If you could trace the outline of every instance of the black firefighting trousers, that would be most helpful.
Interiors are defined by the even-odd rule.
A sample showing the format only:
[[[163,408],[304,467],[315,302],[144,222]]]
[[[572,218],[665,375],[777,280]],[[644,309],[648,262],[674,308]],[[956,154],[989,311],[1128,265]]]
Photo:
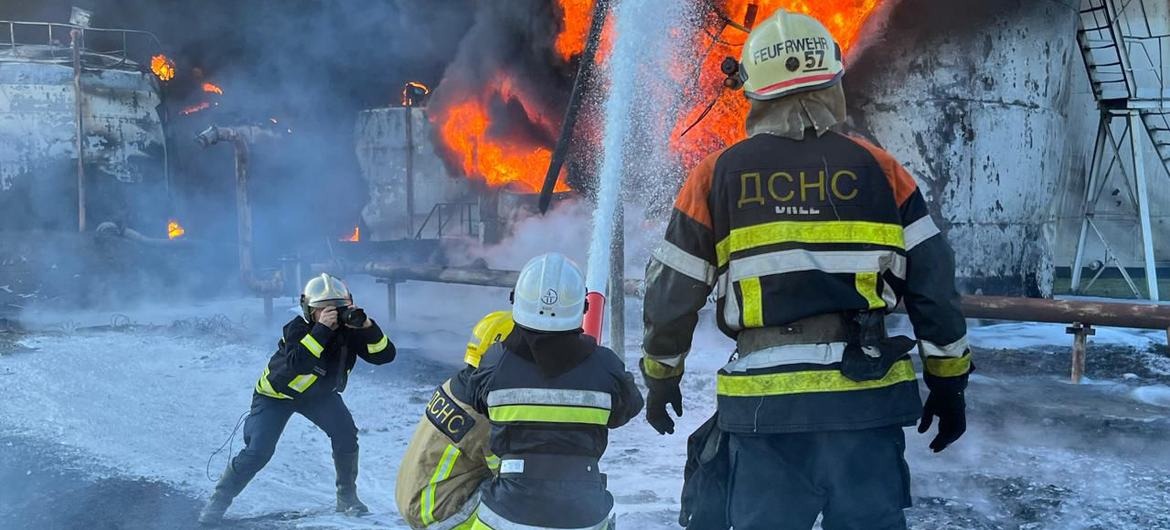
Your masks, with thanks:
[[[300,413],[323,431],[330,438],[334,455],[358,452],[357,430],[350,412],[338,393],[331,392],[306,399],[284,400],[254,394],[249,415],[243,427],[244,449],[239,452],[232,461],[233,469],[246,483],[271,459],[280,436],[293,413]]]
[[[757,435],[730,433],[729,442],[731,464],[729,518],[734,530],[810,530],[820,513],[824,515],[822,525],[825,530],[905,530],[907,525],[903,510],[910,506],[909,471],[904,459],[905,437],[901,427],[892,426],[869,430]]]

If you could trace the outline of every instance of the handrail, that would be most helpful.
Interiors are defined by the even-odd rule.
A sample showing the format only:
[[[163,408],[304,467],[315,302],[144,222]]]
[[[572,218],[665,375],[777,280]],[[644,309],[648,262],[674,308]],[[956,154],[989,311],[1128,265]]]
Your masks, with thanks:
[[[98,52],[94,50],[87,50],[91,53],[113,57],[121,57],[118,65],[125,64],[128,60],[129,44],[128,35],[146,37],[155,50],[161,50],[163,46],[158,37],[149,31],[128,29],[84,27],[66,23],[5,20],[0,20],[0,27],[7,26],[7,41],[0,40],[0,47],[7,47],[15,56],[20,54],[18,46],[41,45],[56,46],[53,34],[55,28],[68,31],[79,30],[83,35],[87,33],[98,34],[115,34],[121,37],[121,49],[107,52]],[[33,42],[17,40],[16,32],[18,28],[45,28],[45,40]],[[1,32],[0,37],[4,36]]]
[[[476,203],[468,202],[457,202],[455,203],[436,203],[432,208],[417,231],[414,235],[414,239],[422,239],[422,235],[431,221],[437,214],[438,218],[437,237],[441,238],[443,235],[443,231],[454,217],[454,214],[444,220],[444,212],[447,208],[458,207],[461,224],[465,219],[467,223],[467,236],[473,233],[472,222],[473,224],[473,209]]]

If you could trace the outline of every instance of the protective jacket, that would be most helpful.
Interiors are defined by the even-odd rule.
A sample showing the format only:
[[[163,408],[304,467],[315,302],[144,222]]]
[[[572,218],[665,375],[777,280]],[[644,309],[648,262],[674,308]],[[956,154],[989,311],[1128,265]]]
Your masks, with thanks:
[[[299,316],[289,321],[284,327],[277,351],[273,354],[255,386],[255,392],[276,399],[303,399],[324,393],[344,391],[350,373],[358,357],[372,364],[383,364],[391,362],[395,357],[396,349],[374,321],[369,328],[355,329],[340,325],[337,331],[318,323],[309,323]]]
[[[490,425],[487,418],[475,411],[467,394],[467,380],[474,368],[469,366],[441,385],[434,391],[408,445],[397,475],[396,499],[400,514],[413,529],[444,530],[470,528],[470,519],[478,502],[477,492],[482,484],[492,476],[492,470],[498,467],[498,460],[489,450]]]
[[[714,288],[719,329],[739,343],[740,358],[721,369],[717,378],[719,428],[732,433],[773,433],[860,429],[912,424],[922,413],[915,372],[905,349],[883,352],[882,374],[861,381],[840,373],[847,343],[827,339],[824,344],[759,344],[787,332],[799,332],[800,323],[812,317],[840,314],[845,321],[865,311],[882,315],[904,301],[929,373],[943,377],[961,376],[970,370],[965,324],[955,291],[953,253],[929,215],[926,203],[913,178],[887,152],[863,140],[829,131],[800,140],[759,133],[707,158],[690,173],[677,198],[665,239],[648,265],[644,311],[645,333],[643,366],[648,377],[665,378],[681,375],[699,313]]]
[[[499,474],[485,492],[476,516],[479,522],[495,530],[536,527],[575,529],[603,528],[614,503],[597,465],[608,444],[608,430],[624,425],[642,410],[644,403],[630,373],[626,372],[620,358],[612,351],[599,345],[579,330],[566,333],[536,333],[517,327],[510,336],[490,349],[468,384],[476,409],[489,417],[491,424],[491,451],[500,458]]]

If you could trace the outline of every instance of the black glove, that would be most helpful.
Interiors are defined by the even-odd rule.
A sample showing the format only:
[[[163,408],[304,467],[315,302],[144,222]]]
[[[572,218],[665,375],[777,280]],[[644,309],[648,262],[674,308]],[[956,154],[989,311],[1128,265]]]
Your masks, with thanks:
[[[666,405],[671,404],[676,415],[681,417],[683,412],[682,407],[682,399],[680,386],[681,376],[662,379],[657,379],[647,376],[642,366],[644,381],[648,389],[646,400],[646,420],[660,434],[673,434],[675,424],[667,412]]]
[[[939,417],[938,433],[928,446],[936,453],[940,452],[956,441],[964,434],[966,429],[965,402],[964,392],[967,385],[968,375],[944,378],[923,374],[930,392],[924,406],[922,418],[918,426],[918,433],[926,433],[932,425],[935,416]]]

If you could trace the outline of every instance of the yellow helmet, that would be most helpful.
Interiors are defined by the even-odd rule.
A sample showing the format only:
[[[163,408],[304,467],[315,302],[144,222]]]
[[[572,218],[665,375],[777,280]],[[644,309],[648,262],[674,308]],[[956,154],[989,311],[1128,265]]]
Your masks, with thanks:
[[[742,49],[739,71],[746,97],[757,100],[771,100],[795,93],[827,88],[839,82],[844,73],[841,51],[830,32],[817,20],[809,16],[780,9],[771,16],[753,28]]]
[[[467,345],[464,361],[467,364],[475,367],[479,366],[481,358],[490,346],[503,340],[511,333],[514,327],[514,322],[510,311],[497,311],[488,314],[474,326],[471,337]]]

